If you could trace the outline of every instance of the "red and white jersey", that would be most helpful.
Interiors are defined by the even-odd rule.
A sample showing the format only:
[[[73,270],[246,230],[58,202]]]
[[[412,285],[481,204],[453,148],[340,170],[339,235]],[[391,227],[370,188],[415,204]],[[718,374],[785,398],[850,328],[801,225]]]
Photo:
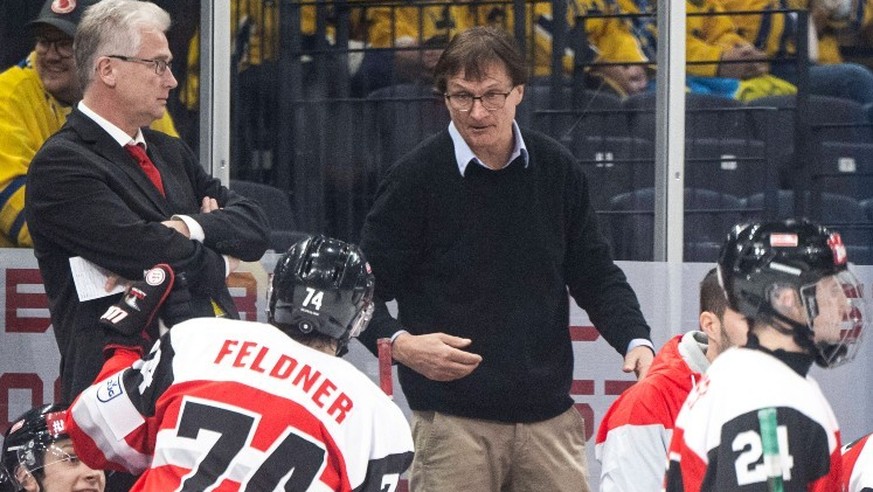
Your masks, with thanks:
[[[785,363],[768,353],[748,348],[729,349],[715,360],[700,383],[689,395],[678,416],[669,451],[670,460],[665,482],[667,491],[768,491],[768,468],[765,464],[758,410],[773,407],[777,413],[776,433],[785,491],[840,491],[841,470],[840,437],[837,421],[817,383],[809,376],[801,376]]]
[[[691,332],[670,339],[656,355],[646,376],[622,393],[612,404],[602,419],[596,438],[595,454],[601,465],[600,492],[653,492],[662,486],[667,457],[667,452],[676,418],[683,403],[696,381],[700,381],[702,372],[708,365],[704,350],[707,338],[702,332]],[[699,333],[702,342],[694,338]]]
[[[873,443],[867,445],[870,440],[869,434],[860,439],[844,446],[842,450],[843,470],[843,484],[847,492],[873,492]]]
[[[365,375],[343,359],[303,346],[271,325],[223,319],[201,318],[179,324],[157,342],[148,357],[119,372],[111,371],[130,354],[124,351],[107,361],[100,381],[83,392],[73,403],[66,421],[79,458],[93,468],[119,469],[142,475],[132,490],[167,491],[305,490],[314,491],[393,491],[412,459],[413,445],[409,424],[400,409]]]

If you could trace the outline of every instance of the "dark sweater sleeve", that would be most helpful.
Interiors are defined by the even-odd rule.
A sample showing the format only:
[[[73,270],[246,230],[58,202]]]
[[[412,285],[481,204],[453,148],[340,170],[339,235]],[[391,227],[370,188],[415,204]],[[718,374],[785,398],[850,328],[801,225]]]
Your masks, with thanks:
[[[389,313],[385,303],[395,299],[398,293],[402,291],[402,284],[414,267],[420,251],[425,225],[423,186],[416,186],[416,167],[402,160],[391,168],[380,184],[373,206],[364,223],[360,246],[372,268],[376,280],[375,291],[376,309],[368,328],[359,336],[359,340],[373,353],[377,353],[376,341],[380,338],[389,337],[403,328],[400,322]]]
[[[566,189],[567,217],[567,246],[566,277],[569,290],[578,305],[585,310],[594,326],[612,347],[624,356],[631,339],[650,339],[650,329],[641,313],[638,300],[621,269],[614,263],[608,246],[597,225],[597,220],[589,200],[589,183],[580,166],[573,161],[570,166]]]

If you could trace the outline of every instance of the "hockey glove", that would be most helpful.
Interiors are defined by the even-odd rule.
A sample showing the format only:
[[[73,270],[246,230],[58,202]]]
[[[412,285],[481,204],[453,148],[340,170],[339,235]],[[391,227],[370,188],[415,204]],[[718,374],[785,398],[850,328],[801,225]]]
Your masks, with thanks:
[[[105,343],[103,351],[105,358],[109,358],[116,348],[127,348],[136,350],[142,353],[149,338],[145,332],[154,319],[173,286],[174,282],[174,273],[171,267],[165,264],[159,264],[147,271],[143,280],[137,281],[132,284],[119,302],[109,308],[99,320],[104,332]]]
[[[177,324],[194,317],[191,302],[192,297],[188,288],[187,277],[183,271],[175,276],[175,281],[173,287],[164,303],[160,316],[167,328],[171,328]]]

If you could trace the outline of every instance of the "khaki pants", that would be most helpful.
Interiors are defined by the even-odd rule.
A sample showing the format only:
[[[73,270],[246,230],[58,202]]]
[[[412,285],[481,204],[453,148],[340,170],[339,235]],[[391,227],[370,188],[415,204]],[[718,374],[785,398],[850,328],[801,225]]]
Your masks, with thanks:
[[[571,407],[567,412],[543,422],[510,424],[493,421],[464,418],[437,412],[412,412],[412,430],[415,447],[415,455],[410,471],[410,492],[460,491],[493,492],[545,492],[560,491],[589,492],[584,430],[584,420],[575,408]]]

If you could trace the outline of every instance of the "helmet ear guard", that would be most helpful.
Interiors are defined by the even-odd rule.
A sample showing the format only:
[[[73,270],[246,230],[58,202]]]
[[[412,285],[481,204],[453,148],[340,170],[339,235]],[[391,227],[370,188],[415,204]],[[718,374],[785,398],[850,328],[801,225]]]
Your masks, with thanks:
[[[374,303],[370,300],[363,309],[358,314],[352,323],[352,327],[350,331],[350,336],[354,338],[360,335],[366,328],[372,318],[375,309]]]
[[[780,222],[739,225],[731,231],[722,249],[718,263],[719,278],[731,308],[752,320],[764,320],[780,331],[792,334],[799,346],[806,347],[822,367],[834,367],[851,360],[857,352],[862,333],[869,322],[868,301],[864,296],[863,287],[847,268],[847,254],[839,234],[805,220],[789,220]]]

